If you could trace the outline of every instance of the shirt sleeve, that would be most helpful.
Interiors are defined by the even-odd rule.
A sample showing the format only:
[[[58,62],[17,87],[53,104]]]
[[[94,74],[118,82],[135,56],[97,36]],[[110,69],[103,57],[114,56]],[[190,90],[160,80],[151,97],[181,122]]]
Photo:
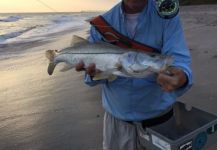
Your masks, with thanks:
[[[102,38],[100,34],[96,31],[96,29],[92,26],[90,30],[90,34],[88,38],[88,40],[90,43],[94,43],[98,41],[101,41],[101,37]],[[84,76],[84,81],[87,85],[91,86],[95,86],[99,84],[102,84],[107,82],[107,80],[100,80],[96,81],[92,80],[92,77],[90,75],[86,74]]]
[[[102,40],[102,38],[101,34],[97,31],[95,27],[91,26],[89,35],[88,40],[89,42],[94,43]]]
[[[164,26],[163,39],[163,43],[162,54],[168,55],[173,57],[174,59],[172,66],[182,69],[186,75],[188,80],[186,85],[185,86],[178,89],[175,92],[176,95],[179,96],[183,95],[187,90],[189,90],[193,83],[193,80],[191,66],[191,58],[190,53],[185,40],[184,33],[183,28],[182,30],[181,22],[179,16],[177,16],[172,19],[166,20]]]

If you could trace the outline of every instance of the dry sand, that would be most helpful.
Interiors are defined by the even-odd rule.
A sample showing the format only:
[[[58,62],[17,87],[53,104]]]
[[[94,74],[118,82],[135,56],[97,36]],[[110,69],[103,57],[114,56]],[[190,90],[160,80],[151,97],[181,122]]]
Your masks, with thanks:
[[[0,60],[0,129],[0,150],[27,150],[32,149],[36,150],[51,149],[94,150],[101,150],[102,142],[102,124],[103,110],[101,106],[100,93],[100,87],[91,88],[85,85],[82,81],[82,74],[71,71],[64,73],[55,72],[53,76],[48,76],[46,71],[47,67],[47,61],[44,55],[44,51],[48,49],[59,49],[69,45],[73,34],[85,36],[86,30],[74,31],[69,34],[60,35],[52,41],[47,43],[40,43],[29,45],[25,45],[11,49],[7,56],[11,56],[15,52],[19,50],[26,50],[21,53],[20,57],[16,57]],[[217,5],[207,6],[188,6],[181,9],[181,13],[187,41],[191,50],[193,60],[194,84],[193,88],[181,98],[179,100],[207,111],[211,113],[217,114],[217,79],[216,81],[217,67]],[[217,145],[215,145],[208,150],[216,150]],[[0,54],[6,49],[0,47]]]

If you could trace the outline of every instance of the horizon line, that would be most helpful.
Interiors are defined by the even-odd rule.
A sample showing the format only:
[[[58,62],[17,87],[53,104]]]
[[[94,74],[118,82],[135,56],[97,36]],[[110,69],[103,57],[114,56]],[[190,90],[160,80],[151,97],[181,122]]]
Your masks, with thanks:
[[[34,12],[27,12],[29,11],[25,12],[0,12],[0,14],[4,14],[17,13],[21,13],[19,14],[24,13],[78,13],[93,12],[104,12],[107,10],[82,10],[80,11],[62,11],[56,12],[48,11]]]

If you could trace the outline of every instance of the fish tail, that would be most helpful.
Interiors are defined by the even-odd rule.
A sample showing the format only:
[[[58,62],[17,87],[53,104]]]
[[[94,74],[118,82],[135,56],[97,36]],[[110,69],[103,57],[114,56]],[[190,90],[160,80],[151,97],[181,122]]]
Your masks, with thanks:
[[[48,69],[47,70],[49,75],[52,75],[56,66],[56,63],[54,63],[54,59],[56,56],[56,54],[57,50],[47,50],[46,53],[46,57],[48,58],[49,62]]]

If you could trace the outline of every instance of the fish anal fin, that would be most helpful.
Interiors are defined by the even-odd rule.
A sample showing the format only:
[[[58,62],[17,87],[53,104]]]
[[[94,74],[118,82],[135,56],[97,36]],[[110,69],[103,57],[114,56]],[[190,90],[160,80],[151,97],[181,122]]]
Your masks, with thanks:
[[[108,74],[103,73],[99,73],[93,76],[95,77],[91,78],[95,81],[101,80],[108,79],[109,75],[108,77]]]
[[[93,78],[94,81],[107,79],[107,80],[111,82],[112,81],[113,81],[118,77],[112,73],[117,70],[115,69],[109,69],[109,70],[96,74]]]
[[[107,79],[110,83],[111,82],[117,79],[117,76],[113,75],[105,75],[107,76],[104,75],[98,74],[94,76],[93,79],[94,81],[103,80]]]
[[[117,79],[117,76],[115,75],[111,75],[108,77],[108,81],[111,82]]]

